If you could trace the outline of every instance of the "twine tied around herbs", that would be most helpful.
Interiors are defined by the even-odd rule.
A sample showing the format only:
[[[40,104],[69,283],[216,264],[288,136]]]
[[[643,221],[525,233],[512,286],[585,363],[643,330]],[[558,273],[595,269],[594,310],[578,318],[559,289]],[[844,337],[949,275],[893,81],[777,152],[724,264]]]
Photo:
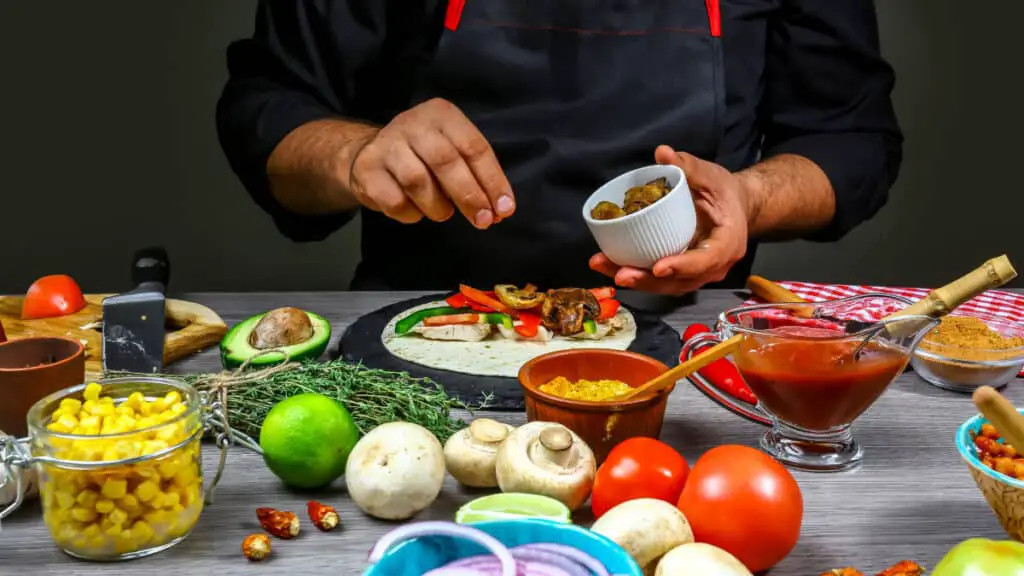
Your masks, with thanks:
[[[286,349],[274,348],[260,351],[247,359],[233,371],[226,371],[199,378],[194,384],[197,390],[205,390],[215,399],[212,417],[218,420],[214,427],[219,429],[215,440],[220,450],[220,454],[216,472],[206,495],[206,504],[213,504],[213,493],[225,469],[228,448],[234,441],[228,419],[228,392],[231,387],[260,381],[276,374],[290,370],[299,364],[292,361]],[[278,354],[284,356],[280,363],[261,369],[246,372],[254,359],[271,354]],[[259,452],[258,445],[250,446]]]

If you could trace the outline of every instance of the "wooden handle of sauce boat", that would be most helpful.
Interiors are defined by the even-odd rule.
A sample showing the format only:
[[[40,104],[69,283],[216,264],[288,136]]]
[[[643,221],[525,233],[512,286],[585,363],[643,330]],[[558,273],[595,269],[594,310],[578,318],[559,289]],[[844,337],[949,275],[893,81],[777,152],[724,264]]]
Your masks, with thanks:
[[[888,319],[905,315],[924,315],[939,317],[948,314],[960,305],[987,290],[997,288],[1014,279],[1018,274],[1005,254],[989,260],[973,271],[943,286],[932,291],[925,297],[906,308],[886,318]]]
[[[736,350],[744,338],[743,334],[738,334],[677,365],[640,386],[629,391],[609,399],[609,401],[619,401],[638,396],[657,393],[663,389],[701,369],[715,361],[724,357]]]
[[[752,275],[747,278],[746,286],[754,295],[769,303],[802,302],[807,301],[779,284],[758,275]]]
[[[1009,401],[990,386],[980,386],[973,394],[973,401],[977,408],[996,429],[1006,442],[1016,448],[1024,447],[1024,416],[1019,413]]]

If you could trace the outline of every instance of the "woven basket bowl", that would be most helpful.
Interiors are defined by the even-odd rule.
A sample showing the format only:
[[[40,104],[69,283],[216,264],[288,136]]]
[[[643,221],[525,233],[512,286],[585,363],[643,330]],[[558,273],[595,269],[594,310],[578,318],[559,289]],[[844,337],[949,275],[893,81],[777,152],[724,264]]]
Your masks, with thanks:
[[[972,432],[976,433],[987,421],[982,415],[976,415],[962,424],[957,433],[957,446],[959,453],[968,466],[971,474],[990,507],[1009,536],[1016,541],[1024,542],[1024,482],[999,473],[983,464],[977,456],[971,437]],[[1024,415],[1024,408],[1019,411]]]

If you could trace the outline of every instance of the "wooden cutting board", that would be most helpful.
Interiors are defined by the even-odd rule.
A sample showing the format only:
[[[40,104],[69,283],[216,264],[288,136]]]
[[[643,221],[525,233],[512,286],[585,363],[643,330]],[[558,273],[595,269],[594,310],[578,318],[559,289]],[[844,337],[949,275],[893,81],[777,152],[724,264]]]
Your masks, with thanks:
[[[0,296],[0,319],[8,339],[45,336],[70,338],[80,340],[85,347],[87,376],[93,378],[102,375],[102,337],[99,324],[102,320],[102,301],[110,294],[85,295],[87,306],[75,314],[61,317],[30,320],[22,320],[20,316],[23,297],[19,296]],[[166,299],[165,311],[169,331],[166,336],[163,361],[165,366],[220,342],[228,328],[219,315],[206,306],[178,299]]]

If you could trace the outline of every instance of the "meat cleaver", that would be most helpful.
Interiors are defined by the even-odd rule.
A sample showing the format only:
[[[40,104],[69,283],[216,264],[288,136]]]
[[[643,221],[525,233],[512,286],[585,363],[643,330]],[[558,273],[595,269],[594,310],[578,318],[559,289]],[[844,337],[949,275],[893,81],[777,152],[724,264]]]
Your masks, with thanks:
[[[102,358],[105,371],[126,371],[142,373],[157,373],[162,371],[165,339],[165,295],[170,272],[168,256],[163,248],[147,248],[136,253],[132,273],[132,280],[136,287],[128,292],[109,297],[103,300],[103,335]]]

